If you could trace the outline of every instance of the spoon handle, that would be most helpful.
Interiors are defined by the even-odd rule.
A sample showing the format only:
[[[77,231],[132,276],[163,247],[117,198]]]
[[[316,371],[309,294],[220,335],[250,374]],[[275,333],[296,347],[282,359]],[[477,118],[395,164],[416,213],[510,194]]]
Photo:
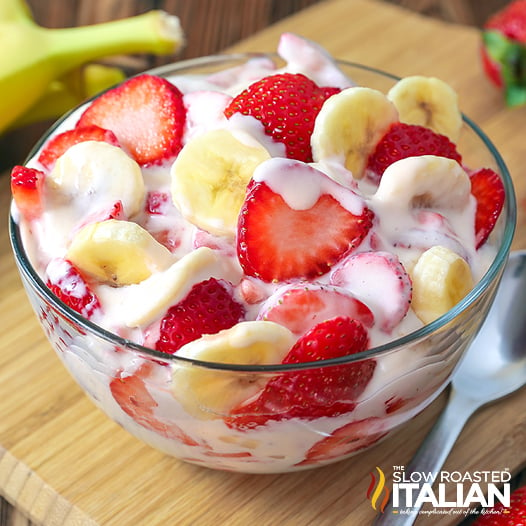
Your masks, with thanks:
[[[411,478],[412,473],[426,475],[439,473],[465,424],[480,404],[476,401],[459,393],[452,387],[447,405],[431,430],[404,471],[404,480],[414,482]],[[409,514],[400,514],[395,511],[391,501],[382,514],[378,515],[374,523],[375,526],[411,526],[417,518],[421,506],[408,508]],[[425,481],[424,477],[416,476],[414,480],[418,485],[418,490],[412,491],[415,498]],[[399,508],[405,509],[405,499],[400,499]]]

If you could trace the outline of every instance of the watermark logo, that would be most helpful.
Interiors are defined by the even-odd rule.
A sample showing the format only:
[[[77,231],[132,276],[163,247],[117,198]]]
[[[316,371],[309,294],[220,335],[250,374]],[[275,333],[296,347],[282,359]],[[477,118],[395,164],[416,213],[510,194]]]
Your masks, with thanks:
[[[510,503],[510,483],[511,475],[508,469],[501,471],[480,471],[464,472],[456,471],[424,472],[406,471],[404,466],[393,466],[392,481],[389,483],[383,470],[377,466],[375,471],[370,473],[371,481],[367,490],[367,497],[375,511],[383,513],[390,499],[393,513],[398,514],[426,513],[431,514],[461,514],[468,515],[493,513],[492,508],[497,505],[499,513],[507,513]],[[426,512],[420,509],[426,504]]]
[[[378,510],[383,513],[391,495],[391,491],[386,485],[386,478],[384,472],[378,467],[376,467],[377,476],[372,472],[370,472],[371,482],[367,491],[367,498],[371,501],[371,505],[375,511]],[[383,493],[383,497],[381,501],[380,499]]]

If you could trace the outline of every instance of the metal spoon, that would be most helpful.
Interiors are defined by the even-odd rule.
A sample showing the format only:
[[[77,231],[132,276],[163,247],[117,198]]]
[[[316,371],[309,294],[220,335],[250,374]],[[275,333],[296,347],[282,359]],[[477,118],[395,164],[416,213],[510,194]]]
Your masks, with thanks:
[[[526,385],[526,250],[511,253],[494,302],[485,322],[453,376],[449,399],[442,413],[404,472],[409,479],[411,473],[439,473],[443,465],[465,424],[475,411],[487,404],[508,395]],[[413,506],[411,514],[397,514],[390,503],[374,522],[375,526],[411,526],[418,516],[419,508]]]

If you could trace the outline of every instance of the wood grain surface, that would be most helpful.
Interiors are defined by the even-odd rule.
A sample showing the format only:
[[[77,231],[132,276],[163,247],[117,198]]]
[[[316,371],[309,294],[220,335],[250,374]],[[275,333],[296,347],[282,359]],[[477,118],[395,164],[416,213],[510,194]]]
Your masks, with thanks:
[[[366,496],[370,473],[378,465],[390,478],[394,465],[406,465],[434,421],[446,400],[444,395],[390,439],[358,457],[320,469],[294,474],[272,475],[248,475],[217,472],[179,462],[140,443],[98,411],[67,374],[46,341],[26,299],[11,256],[5,220],[0,224],[0,314],[3,326],[0,335],[0,494],[18,510],[20,521],[28,519],[34,524],[53,525],[153,526],[158,525],[302,525],[330,526],[371,524],[376,514]],[[513,248],[526,248],[526,185],[524,176],[526,108],[505,109],[500,94],[484,79],[478,57],[479,35],[476,29],[425,18],[395,6],[371,0],[328,0],[317,4],[266,29],[235,46],[235,50],[273,50],[282,31],[294,31],[323,44],[334,56],[375,66],[403,76],[417,73],[440,76],[459,92],[462,109],[481,126],[501,152],[514,178],[519,202],[518,229]],[[480,411],[466,426],[444,469],[455,471],[508,469],[515,474],[526,465],[526,393],[524,389],[500,403]],[[445,525],[459,523],[456,516],[419,517],[416,524]],[[0,208],[6,218],[9,204],[8,179],[4,174],[0,180]]]

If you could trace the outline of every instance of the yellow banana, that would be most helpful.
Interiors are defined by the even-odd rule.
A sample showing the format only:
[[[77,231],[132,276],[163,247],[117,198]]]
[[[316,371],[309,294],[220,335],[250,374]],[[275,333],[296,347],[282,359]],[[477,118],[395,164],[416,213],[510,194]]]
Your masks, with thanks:
[[[54,120],[63,115],[68,111],[101,92],[125,80],[126,76],[123,70],[117,67],[112,67],[99,64],[88,64],[68,73],[63,77],[51,81],[43,94],[25,113],[9,126],[9,129],[14,129],[34,123],[49,120]]]
[[[28,110],[45,92],[51,82],[83,64],[108,55],[144,52],[158,54],[169,54],[178,50],[182,44],[183,38],[178,18],[158,10],[151,11],[144,14],[119,20],[88,26],[59,29],[47,29],[36,24],[24,0],[3,0],[0,4],[0,42],[5,50],[10,49],[15,51],[2,53],[0,60],[0,133]]]

